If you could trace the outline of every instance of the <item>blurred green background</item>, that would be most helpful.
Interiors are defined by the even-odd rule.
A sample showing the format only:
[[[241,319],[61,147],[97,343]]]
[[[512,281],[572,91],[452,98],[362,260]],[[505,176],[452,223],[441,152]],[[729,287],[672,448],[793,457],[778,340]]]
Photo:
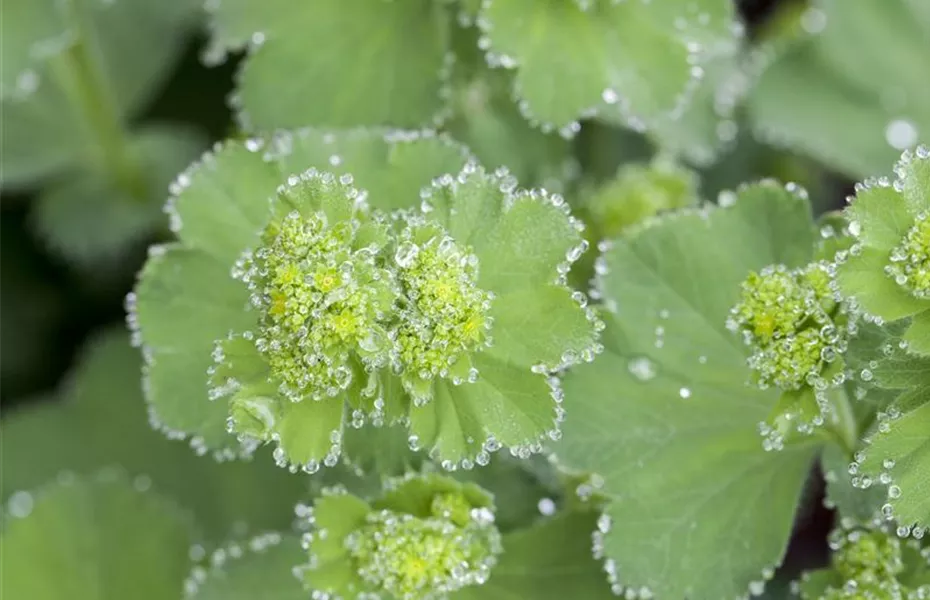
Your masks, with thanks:
[[[34,226],[36,189],[3,190],[0,219],[0,407],[4,421],[40,403],[56,402],[67,373],[78,362],[82,347],[106,326],[120,326],[124,318],[123,303],[146,256],[147,245],[168,238],[168,232],[154,233],[127,246],[110,260],[85,263],[71,262],[49,248]],[[194,127],[212,142],[236,133],[226,99],[233,89],[236,59],[208,68],[200,61],[208,40],[202,31],[187,39],[182,59],[160,92],[134,121],[166,120]],[[820,212],[840,207],[853,182],[820,163],[761,143],[742,133],[734,146],[712,165],[701,170],[702,195],[712,199],[721,190],[755,178],[770,177],[801,182],[808,187]],[[595,178],[609,179],[623,163],[648,157],[648,147],[638,135],[603,125],[584,123],[580,135],[571,142],[584,171]],[[832,525],[832,515],[822,507],[821,477],[812,476],[784,570],[786,578],[795,576],[800,568],[826,563],[827,553],[825,538]],[[803,3],[790,0],[742,0],[740,6],[752,37],[764,31],[782,11]],[[772,598],[782,597],[778,587],[768,591]],[[119,393],[120,386],[113,386],[112,393]],[[101,385],[104,394],[112,388]]]

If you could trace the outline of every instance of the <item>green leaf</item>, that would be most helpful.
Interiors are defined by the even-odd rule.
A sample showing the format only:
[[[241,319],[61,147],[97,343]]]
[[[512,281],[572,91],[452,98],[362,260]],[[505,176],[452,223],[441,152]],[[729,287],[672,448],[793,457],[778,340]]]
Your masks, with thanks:
[[[576,130],[570,125],[578,118],[593,111],[615,114],[639,123],[680,110],[686,99],[688,89],[697,83],[698,69],[692,68],[714,54],[731,52],[734,48],[733,8],[730,3],[716,0],[703,0],[699,2],[623,3],[592,2],[586,10],[579,1],[563,0],[540,2],[532,0],[495,1],[485,4],[480,20],[489,42],[489,59],[502,66],[519,68],[515,87],[524,115],[549,127],[563,128],[567,135]]]
[[[930,87],[922,74],[925,69],[922,57],[930,53],[930,28],[913,17],[904,0],[867,0],[853,8],[849,3],[830,1],[819,6],[826,27],[818,35],[800,42],[779,57],[762,75],[751,96],[749,107],[756,129],[767,141],[797,149],[847,174],[862,178],[882,173],[900,151],[917,143],[918,136],[930,129]],[[852,38],[861,41],[853,49],[848,43]],[[868,52],[873,47],[882,47],[882,52]]]
[[[927,301],[916,297],[908,292],[883,270],[889,262],[888,253],[864,246],[858,254],[853,253],[837,267],[837,279],[844,293],[855,298],[859,305],[867,312],[889,320],[895,320],[911,316],[927,309]]]
[[[444,135],[429,131],[395,131],[383,129],[355,129],[339,132],[310,129],[302,129],[295,132],[279,134],[273,138],[269,151],[283,176],[298,174],[311,167],[341,175],[351,173],[355,187],[368,191],[368,201],[372,207],[387,210],[418,206],[420,202],[419,190],[443,174],[459,172],[465,162],[469,150]]]
[[[584,311],[578,310],[579,300],[585,302],[584,296],[579,295],[574,298],[568,289],[552,285],[546,285],[511,292],[496,299],[490,313],[497,327],[494,346],[489,350],[490,354],[502,362],[527,368],[540,363],[551,365],[561,364],[565,352],[577,355],[590,351],[592,340],[591,324]]]
[[[602,338],[608,351],[592,364],[571,371],[564,380],[566,419],[562,444],[554,449],[562,464],[603,475],[603,493],[612,501],[606,510],[613,524],[603,541],[603,553],[614,565],[619,582],[635,589],[646,587],[657,597],[725,598],[742,596],[764,571],[781,563],[793,522],[795,508],[817,445],[812,441],[789,444],[781,451],[765,452],[757,428],[777,401],[778,392],[748,386],[747,348],[724,324],[748,272],[777,262],[790,267],[808,263],[814,247],[813,225],[807,200],[771,183],[743,188],[732,206],[674,213],[620,239],[605,255],[600,289],[608,307],[616,307]]]
[[[207,370],[213,363],[211,356],[215,341],[224,338],[231,332],[247,329],[256,317],[244,310],[248,297],[247,290],[229,276],[227,267],[204,253],[171,245],[160,249],[149,259],[141,274],[129,307],[135,323],[141,332],[146,364],[145,374],[147,397],[159,426],[173,437],[195,436],[194,444],[204,449],[221,449],[228,453],[238,446],[226,430],[227,408],[225,402],[208,402]]]
[[[892,118],[872,94],[858,89],[842,79],[823,63],[809,45],[801,45],[780,58],[761,75],[750,96],[748,105],[754,129],[759,138],[771,144],[796,149],[852,176],[863,177],[882,172],[898,153],[892,146],[878,143]],[[796,89],[805,89],[804,95],[795,94]]]
[[[106,465],[119,464],[140,486],[151,485],[193,511],[208,540],[220,542],[244,525],[251,531],[290,526],[294,504],[305,494],[305,482],[276,467],[265,453],[248,462],[219,462],[193,456],[186,444],[169,440],[151,427],[139,383],[142,358],[130,345],[125,331],[121,328],[108,330],[93,340],[70,376],[58,402],[22,408],[5,415],[3,427],[2,484],[3,500],[17,492],[36,488],[65,470],[87,475]]]
[[[334,444],[333,437],[338,435],[341,440],[343,426],[345,401],[342,397],[317,401],[309,400],[293,403],[283,409],[282,421],[278,429],[280,436],[280,445],[291,463],[307,465],[311,472],[319,468],[319,463],[335,450],[338,457],[339,446]]]
[[[3,21],[0,25],[0,77],[0,97],[28,93],[35,83],[36,72],[32,68],[40,61],[42,52],[54,52],[58,45],[67,43],[68,29],[59,10],[53,2],[17,2],[5,7]]]
[[[889,253],[901,240],[914,223],[914,218],[909,211],[905,197],[891,186],[859,186],[854,202],[850,204],[847,210],[850,219],[855,222],[860,234],[858,238],[866,246]]]
[[[587,246],[582,239],[574,218],[568,216],[567,207],[561,197],[540,197],[535,194],[519,194],[505,207],[497,223],[487,233],[487,237],[480,242],[474,241],[474,248],[481,265],[479,284],[500,294],[504,294],[524,289],[528,286],[539,286],[556,281],[559,274],[559,265],[572,263]]]
[[[510,531],[527,527],[540,517],[540,500],[549,499],[557,506],[561,505],[558,490],[551,489],[533,469],[538,465],[549,475],[554,476],[555,470],[543,456],[533,457],[537,460],[525,460],[505,454],[498,454],[485,466],[468,471],[462,470],[451,474],[458,479],[474,483],[492,493],[495,507],[495,522],[502,531]]]
[[[38,2],[19,2],[5,9],[2,40],[2,75],[0,95],[5,96],[27,94],[36,85],[42,87],[45,83],[38,79],[44,62],[69,51],[74,43],[86,43],[93,51],[100,70],[117,101],[130,112],[136,112],[163,82],[183,50],[184,41],[197,14],[198,3],[194,0],[169,0],[153,4],[144,0],[122,0],[117,3],[84,2],[80,0],[53,2],[45,0]]]
[[[930,435],[930,402],[923,403],[903,414],[894,410],[884,419],[880,418],[877,432],[872,436],[864,450],[865,457],[857,457],[857,463],[863,473],[871,474],[875,478],[887,473],[888,485],[888,502],[892,509],[889,513],[909,531],[912,526],[925,530],[930,526]]]
[[[32,598],[46,600],[121,600],[127,598],[159,600],[180,597],[187,564],[187,551],[193,539],[191,524],[176,509],[153,495],[139,492],[122,480],[98,477],[97,481],[81,480],[52,485],[33,496],[23,491],[11,500],[0,544],[4,562],[4,576],[0,582],[0,592],[6,598]]]
[[[170,207],[175,228],[185,245],[205,251],[231,266],[244,250],[255,243],[258,233],[270,217],[269,202],[277,187],[289,177],[313,168],[338,174],[351,174],[356,186],[369,191],[369,200],[376,207],[386,209],[415,206],[419,201],[419,189],[441,174],[458,171],[464,162],[467,151],[447,138],[432,132],[399,132],[359,129],[336,131],[303,129],[276,134],[269,144],[258,138],[240,142],[227,142],[177,179]]]
[[[555,393],[544,378],[525,367],[519,368],[479,353],[472,360],[480,375],[478,380],[458,387],[446,382],[437,383],[434,400],[422,406],[411,407],[411,432],[419,446],[430,449],[431,455],[443,460],[450,468],[458,462],[465,466],[485,463],[488,459],[488,451],[496,450],[501,444],[511,447],[523,457],[530,452],[541,450],[535,446],[548,436],[557,437],[558,421],[553,398]]]
[[[303,585],[293,574],[293,568],[303,558],[299,540],[296,536],[284,536],[270,532],[236,545],[238,552],[229,552],[232,547],[223,550],[222,566],[213,566],[202,581],[192,576],[188,581],[188,597],[200,600],[253,600],[258,597],[270,600],[306,600],[308,594]]]
[[[163,212],[164,192],[175,175],[194,159],[204,143],[199,135],[186,129],[157,128],[144,132],[132,141],[131,152],[136,155],[145,172],[143,197],[137,197],[118,187],[104,173],[82,172],[49,187],[39,196],[33,214],[34,224],[45,243],[66,258],[84,266],[91,266],[116,260],[135,243],[140,242],[164,228],[167,220]]]
[[[451,597],[456,600],[476,599],[503,600],[522,598],[537,600],[558,600],[575,597],[593,600],[616,597],[611,592],[600,564],[591,557],[591,532],[595,530],[597,517],[594,513],[565,512],[543,520],[531,527],[510,533],[503,537],[504,552],[499,562],[493,569],[487,583],[480,587],[466,588]]]
[[[219,30],[217,42],[241,44],[247,31],[253,44],[239,75],[240,118],[249,129],[264,130],[310,125],[342,127],[360,125],[390,125],[406,128],[430,124],[443,108],[440,90],[444,83],[445,58],[450,46],[447,8],[431,0],[371,3],[364,0],[327,0],[304,5],[282,2],[259,5],[227,0],[214,7]]]
[[[661,151],[679,156],[690,164],[700,167],[707,167],[713,164],[723,152],[734,146],[738,132],[736,108],[750,89],[743,80],[747,75],[737,59],[739,55],[723,54],[712,58],[702,66],[704,74],[682,113],[658,119],[648,124],[647,136],[652,139]]]
[[[909,327],[903,338],[908,344],[909,351],[917,354],[926,355],[930,355],[930,308],[921,313],[919,313],[913,317]]]
[[[3,183],[21,186],[73,163],[90,164],[125,160],[112,155],[128,152],[122,137],[123,119],[137,115],[164,81],[180,54],[197,8],[195,0],[171,0],[155,3],[144,0],[123,0],[111,3],[69,0],[50,6],[50,2],[22,3],[39,5],[34,8],[16,9],[10,29],[17,32],[8,41],[7,18],[4,24],[4,54],[9,44],[12,53],[10,70],[4,65],[2,109],[4,133],[2,147]],[[10,76],[18,80],[18,89],[11,93],[7,91]]]
[[[865,523],[880,515],[881,506],[885,503],[887,496],[887,488],[876,479],[868,489],[860,489],[854,486],[851,480],[848,467],[852,461],[852,457],[848,455],[838,447],[834,445],[827,445],[821,457],[821,465],[826,483],[826,497],[823,503],[829,508],[834,508],[838,511],[840,518],[851,518],[858,522]]]
[[[478,47],[479,30],[475,27],[457,28],[454,34],[456,59],[452,69],[451,94],[452,114],[444,124],[444,129],[471,149],[482,164],[490,169],[506,166],[524,186],[539,186],[552,191],[562,191],[563,180],[569,177],[577,167],[572,161],[570,142],[554,132],[544,133],[525,119],[512,97],[514,73],[490,68],[483,53]]]
[[[258,234],[270,216],[270,201],[282,179],[273,165],[265,161],[259,151],[264,147],[259,139],[243,142],[228,142],[209,153],[178,177],[171,189],[172,195],[167,210],[171,216],[172,228],[185,245],[210,255],[228,270],[245,250],[256,242]]]
[[[312,515],[314,526],[318,529],[324,529],[328,532],[322,536],[315,534],[312,545],[309,549],[316,558],[315,563],[317,567],[304,575],[305,583],[317,590],[343,590],[346,586],[355,585],[365,590],[365,584],[358,578],[353,561],[345,545],[345,537],[364,525],[371,508],[363,499],[344,493],[325,494],[314,503]]]

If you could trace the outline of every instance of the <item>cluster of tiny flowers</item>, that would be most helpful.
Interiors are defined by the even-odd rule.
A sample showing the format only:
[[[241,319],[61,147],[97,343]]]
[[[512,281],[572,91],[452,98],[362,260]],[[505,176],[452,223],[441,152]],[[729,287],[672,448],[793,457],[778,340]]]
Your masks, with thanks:
[[[844,581],[840,587],[831,586],[825,590],[820,600],[916,600],[930,597],[930,586],[926,585],[915,588],[902,584],[898,579],[906,569],[903,559],[903,541],[881,526],[873,528],[855,527],[834,531],[828,540],[833,553],[833,568]]]
[[[838,316],[845,310],[838,300],[833,287],[832,267],[825,263],[814,263],[802,269],[790,270],[780,265],[767,267],[758,273],[752,272],[742,286],[741,301],[732,309],[727,324],[728,328],[742,333],[744,341],[753,351],[748,363],[756,374],[758,382],[763,388],[773,385],[785,390],[795,390],[807,384],[821,390],[829,385],[821,376],[826,366],[837,358],[845,349],[845,338],[836,322]]]
[[[279,224],[271,224],[264,233],[263,245],[240,261],[234,274],[249,286],[251,304],[261,312],[256,348],[266,357],[272,372],[281,383],[281,393],[295,401],[308,396],[315,399],[336,395],[350,384],[354,375],[350,358],[354,352],[369,367],[378,367],[388,362],[390,345],[383,321],[390,316],[398,292],[391,272],[377,266],[377,249],[353,247],[359,222],[353,219],[329,225],[323,212],[305,216],[294,210]]]
[[[905,288],[913,295],[919,298],[930,299],[930,214],[924,213],[918,215],[914,226],[908,231],[899,245],[892,250],[890,257],[890,262],[885,268],[886,273],[893,278],[897,284]]]
[[[402,290],[401,323],[396,333],[397,350],[405,381],[413,392],[436,376],[452,378],[455,383],[474,380],[477,374],[467,359],[467,354],[490,344],[491,319],[488,314],[493,294],[477,287],[478,261],[476,256],[459,247],[452,238],[435,225],[415,225],[405,228],[399,237],[394,258],[398,269],[397,278]],[[428,398],[428,394],[414,394],[414,399]]]
[[[346,546],[357,565],[357,572],[362,579],[400,600],[426,600],[444,598],[449,594],[466,586],[483,584],[487,579],[501,549],[499,533],[493,523],[493,517],[487,509],[466,508],[464,497],[457,501],[444,495],[433,502],[432,515],[426,519],[382,509],[368,515],[366,525],[347,536]]]

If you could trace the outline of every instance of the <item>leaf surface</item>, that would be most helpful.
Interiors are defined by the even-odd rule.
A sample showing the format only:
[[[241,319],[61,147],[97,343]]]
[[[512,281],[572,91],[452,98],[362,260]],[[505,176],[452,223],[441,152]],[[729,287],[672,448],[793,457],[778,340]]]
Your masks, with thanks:
[[[174,508],[150,493],[140,493],[124,480],[84,480],[52,485],[34,496],[14,497],[14,514],[6,521],[0,544],[4,562],[4,574],[0,586],[4,597],[52,600],[119,600],[130,598],[158,600],[179,597],[186,568],[188,548],[194,539],[191,524]]]
[[[777,393],[748,386],[747,348],[724,326],[731,306],[738,300],[740,284],[750,272],[776,262],[795,267],[809,261],[814,243],[810,208],[805,199],[770,183],[743,188],[735,204],[726,208],[685,211],[658,220],[621,239],[607,253],[601,292],[614,311],[602,338],[608,351],[593,363],[567,374],[564,384],[567,416],[562,444],[554,449],[566,466],[602,474],[612,525],[603,542],[603,554],[615,565],[618,583],[636,589],[646,587],[657,597],[721,598],[742,596],[763,570],[780,564],[793,524],[795,507],[817,445],[809,439],[775,452],[764,452],[757,428],[777,401]]]
[[[195,457],[185,442],[168,440],[151,427],[139,383],[141,360],[138,351],[130,347],[127,334],[121,329],[106,330],[87,347],[57,402],[12,411],[4,419],[3,433],[2,480],[3,500],[16,493],[36,488],[65,470],[80,474],[91,474],[106,465],[117,464],[140,485],[150,485],[193,512],[209,541],[221,542],[245,525],[250,531],[284,528],[291,524],[293,505],[306,493],[306,482],[276,467],[265,453],[247,462],[217,462],[209,457]]]

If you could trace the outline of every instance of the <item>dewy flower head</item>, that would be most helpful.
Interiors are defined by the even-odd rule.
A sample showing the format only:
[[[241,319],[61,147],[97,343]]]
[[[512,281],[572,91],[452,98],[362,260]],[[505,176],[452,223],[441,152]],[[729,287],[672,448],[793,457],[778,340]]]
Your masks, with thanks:
[[[364,527],[354,532],[345,540],[350,554],[356,562],[359,576],[371,584],[402,600],[419,600],[440,597],[466,586],[485,583],[496,560],[495,547],[499,545],[498,534],[493,527],[471,523],[462,528],[446,518],[436,517],[423,518],[382,510],[370,514]]]
[[[311,172],[281,189],[259,247],[243,257],[233,274],[248,286],[256,325],[220,342],[212,375],[212,397],[228,399],[231,430],[244,442],[277,442],[275,457],[280,465],[313,473],[322,464],[332,467],[344,452],[351,461],[355,454],[345,433],[346,425],[401,425],[409,429],[403,448],[424,449],[445,468],[470,468],[490,461],[490,453],[506,445],[522,457],[542,450],[543,440],[559,438],[561,392],[552,371],[595,357],[597,332],[601,325],[581,294],[566,287],[564,274],[585,248],[578,223],[572,219],[562,198],[542,192],[513,192],[512,177],[489,174],[470,164],[457,177],[443,176],[423,192],[419,209],[402,208],[386,214],[363,207],[349,181]]]
[[[877,323],[910,319],[910,327],[903,337],[910,352],[930,356],[930,149],[921,145],[914,152],[906,151],[895,167],[896,181],[883,177],[856,184],[856,194],[846,211],[856,243],[844,254],[838,257],[838,281],[843,292],[853,298],[864,317]]]
[[[789,270],[781,265],[770,266],[758,273],[751,273],[742,285],[741,301],[733,308],[727,324],[730,329],[742,333],[744,341],[752,350],[749,363],[762,387],[773,385],[785,390],[796,390],[806,385],[822,388],[828,384],[822,379],[826,368],[845,350],[845,308],[838,303],[832,287],[832,267],[825,263],[814,263],[802,269]]]
[[[886,266],[886,272],[900,285],[916,297],[924,299],[930,299],[930,212],[918,214],[914,225],[909,229],[901,243],[891,251],[890,264]]]
[[[340,489],[325,493],[312,508],[302,509],[312,528],[304,537],[304,546],[311,558],[306,567],[306,581],[315,592],[350,599],[388,597],[404,600],[438,600],[466,586],[480,585],[487,581],[501,551],[501,536],[494,523],[493,505],[489,494],[477,486],[434,475],[409,474],[399,480],[390,481],[381,496],[367,502]]]
[[[477,377],[468,355],[490,344],[488,335],[491,325],[489,311],[493,294],[478,287],[478,258],[462,248],[439,226],[414,219],[420,223],[411,223],[400,233],[394,257],[403,294],[400,323],[396,337],[403,382],[416,402],[426,402],[431,396],[431,380],[435,377],[450,377],[455,384]]]
[[[282,221],[270,223],[263,234],[263,245],[245,257],[237,274],[250,287],[252,304],[261,312],[256,347],[267,359],[273,376],[281,381],[281,391],[292,400],[299,401],[306,397],[316,400],[335,395],[347,387],[354,377],[350,358],[357,356],[364,365],[374,369],[387,363],[390,346],[384,323],[390,316],[396,293],[392,273],[376,264],[378,246],[360,246],[356,236],[361,223],[355,219],[330,224],[324,212],[318,211],[305,215],[293,209]]]
[[[831,569],[815,572],[816,577],[806,576],[801,586],[801,596],[806,600],[907,600],[925,598],[930,591],[930,585],[921,585],[922,576],[912,577],[913,573],[919,573],[926,568],[926,559],[921,554],[920,543],[916,540],[906,540],[899,538],[887,524],[875,522],[864,526],[848,524],[830,534],[829,543],[833,553]]]

